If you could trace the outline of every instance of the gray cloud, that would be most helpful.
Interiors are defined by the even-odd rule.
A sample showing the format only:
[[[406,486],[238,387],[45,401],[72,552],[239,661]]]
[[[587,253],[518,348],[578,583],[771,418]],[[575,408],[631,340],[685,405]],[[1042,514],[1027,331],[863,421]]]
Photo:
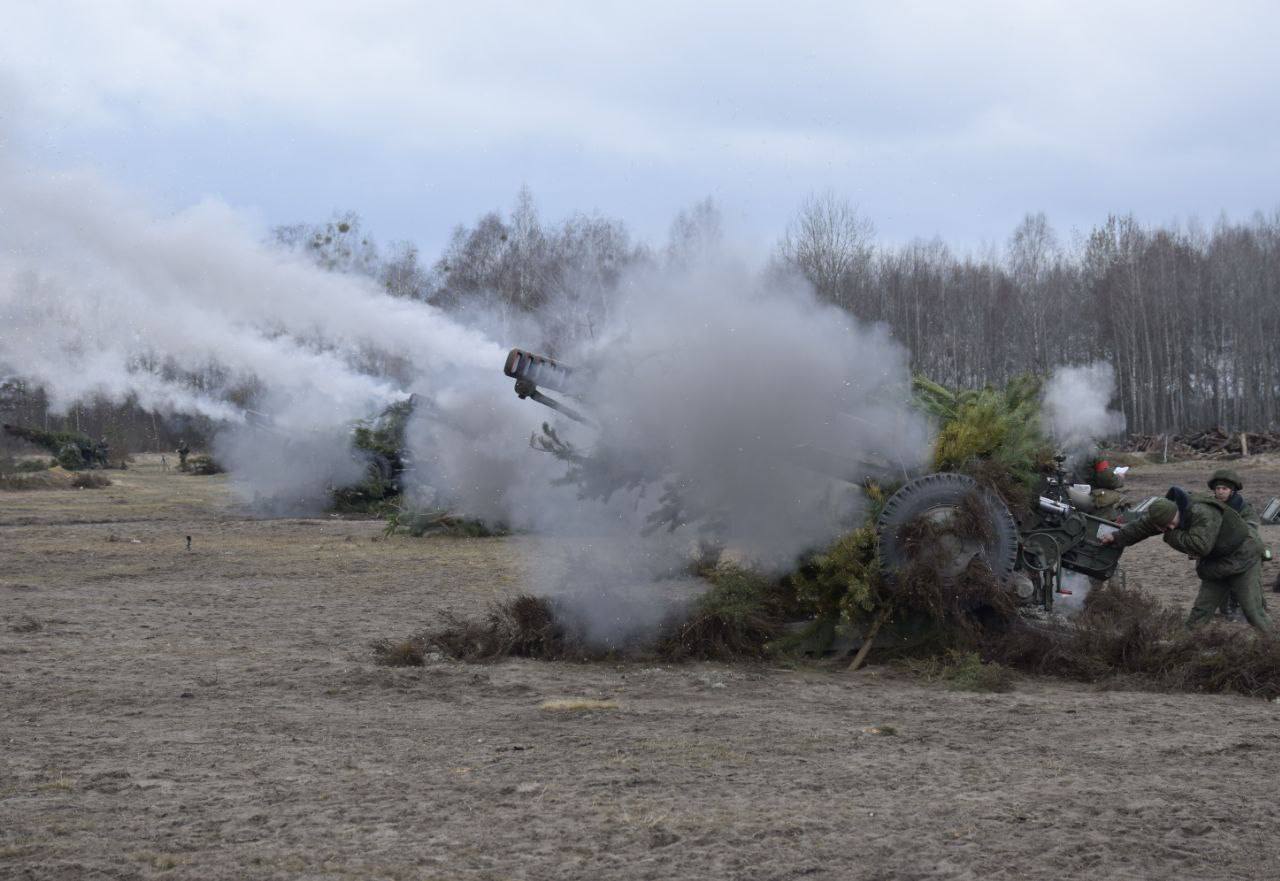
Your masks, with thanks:
[[[1023,211],[1044,209],[1066,225],[1094,222],[1112,210],[1133,210],[1153,220],[1272,208],[1280,183],[1274,157],[1280,124],[1268,113],[1280,69],[1270,43],[1280,9],[1268,3],[1009,3],[829,4],[653,4],[616,8],[581,3],[469,4],[464,8],[402,3],[257,4],[233,2],[125,8],[92,3],[24,4],[10,11],[0,41],[0,74],[27,96],[22,129],[38,150],[92,164],[106,153],[139,182],[158,164],[170,166],[160,182],[180,204],[212,191],[243,188],[244,198],[279,220],[307,189],[392,219],[390,234],[426,239],[494,204],[487,187],[510,193],[524,180],[551,191],[549,208],[602,208],[632,220],[632,206],[663,192],[668,200],[634,218],[647,233],[680,205],[713,191],[751,231],[778,228],[807,191],[833,187],[859,200],[889,236],[1003,237]],[[229,162],[176,158],[170,148],[203,131],[226,134]],[[366,173],[362,190],[342,186],[353,155],[386,163],[388,182]],[[311,157],[297,170],[256,168],[253,153],[286,148]],[[388,178],[403,169],[418,169],[424,188]],[[476,181],[460,192],[444,184],[459,174]]]

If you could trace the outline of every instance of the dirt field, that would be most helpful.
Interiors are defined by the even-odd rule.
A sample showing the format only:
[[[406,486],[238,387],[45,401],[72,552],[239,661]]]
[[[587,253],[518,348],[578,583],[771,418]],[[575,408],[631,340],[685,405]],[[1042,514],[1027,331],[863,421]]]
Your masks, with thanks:
[[[850,675],[818,667],[580,665],[514,661],[482,666],[439,661],[414,670],[373,665],[368,642],[417,630],[446,610],[472,613],[521,586],[521,539],[382,539],[378,523],[331,520],[252,520],[236,513],[222,479],[180,476],[147,459],[104,490],[0,492],[0,878],[785,879],[1274,879],[1280,877],[1280,705],[1238,697],[1098,691],[1044,679],[1021,679],[1011,694],[969,694],[926,686],[884,667]],[[1195,589],[1190,564],[1156,541],[1128,552],[1129,578],[1185,609]],[[1211,465],[1146,467],[1133,476],[1136,491],[1201,483]],[[1255,463],[1241,468],[1255,502],[1280,493],[1280,466]],[[555,698],[611,701],[595,711],[543,709]]]

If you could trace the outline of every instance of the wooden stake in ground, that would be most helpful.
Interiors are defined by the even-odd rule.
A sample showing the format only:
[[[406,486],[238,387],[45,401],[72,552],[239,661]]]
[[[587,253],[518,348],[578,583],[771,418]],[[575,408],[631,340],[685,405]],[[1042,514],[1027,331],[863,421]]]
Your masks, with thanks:
[[[1240,435],[1241,443],[1242,457],[1249,457],[1247,433],[1248,432],[1242,431]]]
[[[848,672],[856,672],[862,665],[869,651],[880,628],[887,620],[891,612],[891,607],[886,606],[876,618],[865,635],[863,644],[852,660],[848,668]]]

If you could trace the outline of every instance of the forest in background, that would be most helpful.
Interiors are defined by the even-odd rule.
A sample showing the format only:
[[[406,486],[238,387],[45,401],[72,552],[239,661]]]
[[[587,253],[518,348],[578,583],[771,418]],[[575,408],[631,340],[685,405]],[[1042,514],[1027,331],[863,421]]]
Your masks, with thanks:
[[[800,275],[825,300],[868,322],[883,322],[911,353],[913,369],[948,387],[999,385],[1024,372],[1047,373],[1056,366],[1106,360],[1117,369],[1118,401],[1132,433],[1155,433],[1216,425],[1257,431],[1276,428],[1280,413],[1280,211],[1238,223],[1222,219],[1209,230],[1194,221],[1180,226],[1143,226],[1131,216],[1109,216],[1088,232],[1074,231],[1064,240],[1043,214],[1028,214],[1003,244],[960,255],[938,238],[893,245],[877,242],[873,223],[851,203],[831,193],[806,199],[767,258],[765,271],[781,280]],[[338,213],[330,221],[277,227],[270,238],[274,246],[297,251],[330,271],[366,276],[395,296],[422,301],[483,326],[502,341],[557,353],[602,325],[617,291],[635,269],[689,264],[724,245],[722,214],[710,198],[678,213],[662,246],[638,242],[621,220],[583,213],[552,223],[540,218],[532,193],[524,189],[509,212],[489,212],[470,225],[458,225],[442,253],[431,261],[410,243],[379,244],[354,212]],[[51,414],[41,390],[0,383],[0,415],[7,421],[109,437],[115,446],[136,450],[172,449],[180,436],[199,443],[212,427],[202,420],[157,415],[126,405],[86,401],[66,415]],[[543,338],[527,339],[533,327]]]

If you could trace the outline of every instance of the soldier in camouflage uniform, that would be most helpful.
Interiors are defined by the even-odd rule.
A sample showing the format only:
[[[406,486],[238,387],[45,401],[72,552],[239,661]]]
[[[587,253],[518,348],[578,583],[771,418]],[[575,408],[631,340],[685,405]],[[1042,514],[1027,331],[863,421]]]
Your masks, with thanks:
[[[1243,483],[1238,474],[1232,469],[1222,468],[1214,471],[1208,481],[1208,486],[1217,500],[1226,504],[1235,510],[1261,545],[1260,528],[1260,519],[1242,495]],[[1225,617],[1233,618],[1239,607],[1233,596],[1227,596],[1218,611]]]
[[[1233,508],[1211,495],[1189,496],[1174,487],[1168,495],[1185,500],[1185,508],[1168,498],[1155,500],[1143,517],[1125,525],[1120,531],[1100,538],[1103,543],[1126,547],[1158,534],[1174,549],[1197,559],[1196,571],[1202,583],[1187,621],[1189,627],[1197,627],[1209,621],[1227,596],[1235,596],[1248,622],[1261,632],[1271,633],[1272,625],[1262,600],[1261,581],[1261,544],[1245,522]]]
[[[187,461],[190,449],[184,438],[180,440],[176,451],[179,457],[179,470],[184,472],[188,470]]]
[[[1075,477],[1079,482],[1090,486],[1090,500],[1093,506],[1092,514],[1109,520],[1116,520],[1121,513],[1129,507],[1129,503],[1122,491],[1124,481],[1123,476],[1109,461],[1099,456],[1095,456],[1082,463]]]

